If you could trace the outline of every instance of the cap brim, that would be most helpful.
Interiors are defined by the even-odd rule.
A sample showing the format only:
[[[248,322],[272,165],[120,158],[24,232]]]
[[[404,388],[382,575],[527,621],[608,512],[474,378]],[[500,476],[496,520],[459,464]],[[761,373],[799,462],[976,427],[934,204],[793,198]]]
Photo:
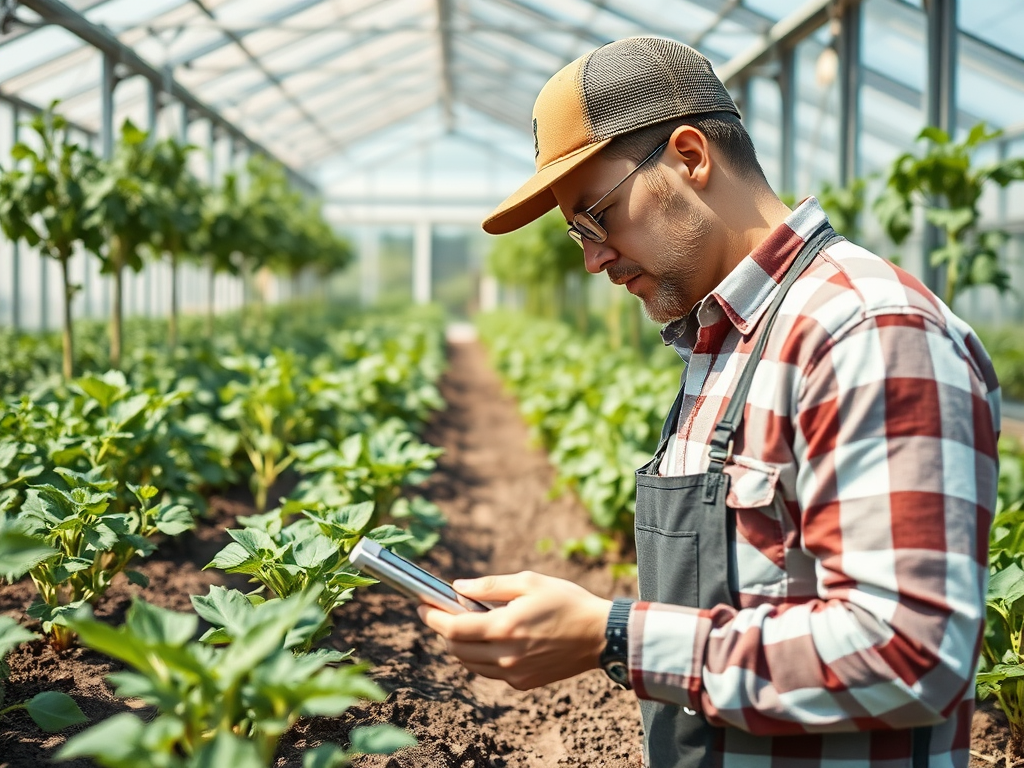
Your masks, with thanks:
[[[499,205],[484,221],[482,225],[485,232],[493,235],[504,234],[515,230],[535,220],[558,205],[549,187],[568,174],[607,145],[612,139],[605,139],[594,144],[588,145],[542,168],[514,193]]]

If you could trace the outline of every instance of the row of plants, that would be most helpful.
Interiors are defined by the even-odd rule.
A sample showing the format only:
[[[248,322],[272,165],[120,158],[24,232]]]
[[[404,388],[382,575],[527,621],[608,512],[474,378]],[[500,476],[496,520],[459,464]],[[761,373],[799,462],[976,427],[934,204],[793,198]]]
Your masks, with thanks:
[[[500,312],[478,317],[477,324],[493,363],[507,387],[517,396],[522,414],[536,441],[546,449],[557,472],[557,491],[572,490],[585,505],[598,532],[582,540],[564,543],[566,554],[578,551],[595,556],[611,550],[627,556],[631,549],[635,508],[635,469],[645,463],[656,448],[664,418],[679,385],[679,367],[646,365],[635,352],[627,349],[610,350],[603,334],[582,336],[560,322],[534,319],[519,313]]]
[[[285,310],[240,342],[235,335],[193,340],[175,349],[138,346],[125,370],[96,373],[65,381],[54,375],[32,383],[21,397],[8,397],[0,413],[0,574],[9,581],[30,577],[40,595],[29,611],[58,649],[70,646],[76,634],[83,644],[122,661],[130,670],[112,676],[118,696],[137,697],[157,708],[158,716],[144,722],[131,714],[119,715],[68,741],[61,756],[87,755],[108,766],[270,765],[279,737],[301,715],[339,715],[359,698],[381,698],[381,691],[343,654],[314,647],[332,629],[331,610],[371,581],[349,567],[347,553],[364,534],[413,554],[430,549],[444,520],[436,505],[402,491],[424,480],[439,452],[416,437],[429,413],[443,405],[435,384],[444,363],[439,316],[362,318],[359,327],[332,331],[329,322],[289,337],[279,331],[293,324]],[[248,574],[257,587],[248,593],[216,587],[192,599],[197,615],[168,612],[137,599],[119,629],[93,619],[91,610],[119,573],[145,587],[147,578],[132,565],[154,551],[159,541],[193,528],[206,494],[247,475],[258,509],[207,567]],[[410,743],[407,733],[383,727],[352,733],[349,751],[387,752]],[[306,765],[345,765],[349,754],[334,744],[307,753]],[[64,719],[37,717],[42,701],[23,705],[47,728],[80,720],[81,712],[63,696]],[[267,513],[271,490],[287,469],[300,477],[294,489]],[[20,628],[6,628],[7,646],[28,639]],[[212,628],[194,641],[200,616]],[[159,329],[142,326],[137,333],[142,340]]]
[[[75,259],[98,258],[103,273],[113,276],[108,356],[112,367],[121,367],[123,340],[122,280],[126,269],[141,271],[145,260],[166,260],[171,268],[168,343],[172,349],[178,342],[179,303],[177,270],[185,258],[206,265],[209,273],[209,306],[212,314],[214,276],[220,272],[249,275],[264,267],[296,278],[309,268],[324,276],[344,267],[352,258],[351,246],[323,220],[320,203],[291,188],[282,167],[260,156],[252,157],[242,178],[227,173],[218,185],[204,184],[189,170],[190,158],[197,148],[170,138],[159,140],[125,120],[111,159],[98,158],[88,147],[71,139],[67,121],[55,111],[56,104],[27,123],[29,138],[13,146],[10,167],[0,167],[0,229],[10,240],[23,242],[60,264],[63,277],[63,375],[72,378],[75,365],[73,299],[82,286],[72,283],[71,264]]]

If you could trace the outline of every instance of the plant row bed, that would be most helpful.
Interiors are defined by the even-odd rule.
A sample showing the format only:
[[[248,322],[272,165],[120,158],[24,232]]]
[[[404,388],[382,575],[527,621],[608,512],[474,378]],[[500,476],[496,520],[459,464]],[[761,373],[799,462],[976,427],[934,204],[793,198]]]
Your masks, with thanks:
[[[124,711],[73,737],[57,754],[64,759],[89,757],[106,766],[271,766],[281,735],[302,715],[338,715],[360,700],[379,699],[384,693],[342,649],[320,647],[333,628],[331,612],[372,582],[348,566],[347,553],[364,534],[415,557],[432,547],[445,520],[436,505],[405,491],[430,475],[440,451],[416,437],[430,412],[443,406],[436,384],[444,363],[440,317],[362,318],[358,328],[304,333],[280,311],[245,335],[227,334],[168,353],[142,346],[127,370],[93,373],[68,381],[53,378],[30,381],[22,396],[8,398],[0,411],[0,568],[14,600],[36,592],[26,614],[0,617],[0,658],[37,635],[25,625],[42,630],[52,654],[100,652],[122,666],[109,677],[119,696],[151,708],[143,717]],[[159,550],[176,550],[211,511],[205,499],[246,477],[256,513],[227,519],[231,541],[196,566],[222,570],[227,587],[205,580],[208,591],[173,611],[135,597],[116,626],[104,603],[115,579],[153,593],[160,570],[139,565]],[[346,765],[351,753],[388,753],[413,742],[405,731],[383,724],[351,731],[346,748],[327,742],[309,750],[304,766]],[[28,715],[45,731],[79,725],[85,718],[76,702],[61,691],[43,691],[26,700],[9,696],[0,705],[0,719]]]

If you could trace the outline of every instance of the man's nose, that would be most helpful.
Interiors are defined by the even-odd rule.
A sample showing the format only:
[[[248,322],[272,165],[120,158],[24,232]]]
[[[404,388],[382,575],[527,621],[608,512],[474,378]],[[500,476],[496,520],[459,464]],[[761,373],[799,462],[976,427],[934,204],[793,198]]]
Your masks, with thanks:
[[[616,255],[614,250],[608,247],[606,243],[598,243],[585,239],[583,241],[584,260],[587,271],[593,274],[598,274],[606,269],[614,260]]]

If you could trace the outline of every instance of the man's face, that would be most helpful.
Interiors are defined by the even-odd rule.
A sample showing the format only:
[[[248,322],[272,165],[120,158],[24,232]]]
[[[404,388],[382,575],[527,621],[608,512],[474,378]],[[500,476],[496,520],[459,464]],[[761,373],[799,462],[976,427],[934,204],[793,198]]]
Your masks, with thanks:
[[[653,321],[664,323],[685,316],[715,285],[707,253],[711,230],[711,220],[705,207],[695,193],[673,173],[671,159],[667,168],[652,161],[613,192],[593,212],[609,235],[603,244],[583,239],[583,252],[586,267],[593,275],[605,271],[613,283],[623,285],[642,301],[646,313]],[[566,221],[599,199],[636,166],[635,161],[624,159],[606,159],[599,154],[551,187]],[[645,173],[659,174],[652,179],[643,177]]]

